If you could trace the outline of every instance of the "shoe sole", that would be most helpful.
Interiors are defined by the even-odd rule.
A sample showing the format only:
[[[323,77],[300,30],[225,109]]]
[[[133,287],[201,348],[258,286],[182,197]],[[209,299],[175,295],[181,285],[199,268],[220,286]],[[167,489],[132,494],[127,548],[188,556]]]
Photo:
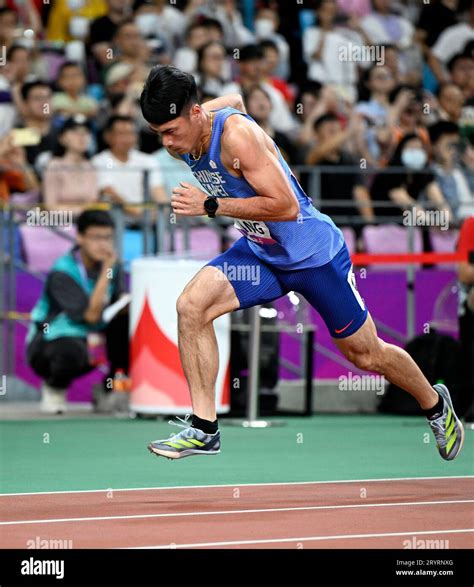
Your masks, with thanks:
[[[449,459],[440,454],[445,461],[451,461],[455,459],[460,453],[463,447],[464,439],[464,428],[462,423],[457,416],[455,412],[449,392],[449,391],[444,385],[442,389],[440,384],[438,384],[437,387],[441,388],[444,393],[445,394],[441,394],[444,400],[447,401],[450,408],[452,412],[459,429],[461,433],[461,442],[457,451],[453,456],[449,455]],[[439,393],[438,389],[435,386],[435,390]]]
[[[211,451],[193,450],[193,449],[185,451],[179,453],[153,448],[152,445],[148,445],[148,450],[153,454],[157,456],[162,456],[172,460],[175,460],[180,458],[184,458],[188,456],[199,455],[214,455],[220,453],[220,449],[216,451]],[[186,452],[186,454],[183,453]]]

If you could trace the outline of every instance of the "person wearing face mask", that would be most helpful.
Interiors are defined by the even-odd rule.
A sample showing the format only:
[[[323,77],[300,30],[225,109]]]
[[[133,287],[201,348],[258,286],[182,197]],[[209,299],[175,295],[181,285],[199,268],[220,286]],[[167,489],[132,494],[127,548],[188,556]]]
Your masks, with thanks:
[[[276,46],[276,51],[278,60],[272,73],[275,77],[287,80],[290,73],[289,65],[290,52],[289,45],[284,36],[277,32],[280,24],[280,20],[277,12],[269,8],[262,8],[257,13],[255,19],[255,32],[257,41],[272,41]]]
[[[400,141],[388,165],[388,169],[392,167],[405,169],[391,173],[381,173],[375,177],[371,190],[371,196],[377,216],[388,218],[394,222],[402,222],[402,210],[415,209],[418,224],[427,225],[426,210],[419,200],[424,192],[430,207],[436,208],[448,214],[448,218],[451,211],[428,166],[428,156],[422,140],[415,134],[407,134]],[[393,206],[383,207],[377,207],[378,201],[393,203]]]
[[[434,161],[433,169],[436,182],[453,211],[454,219],[458,220],[474,214],[474,198],[463,172],[458,163],[458,148],[460,144],[459,128],[456,124],[446,121],[440,121],[429,128],[430,137],[433,149]]]

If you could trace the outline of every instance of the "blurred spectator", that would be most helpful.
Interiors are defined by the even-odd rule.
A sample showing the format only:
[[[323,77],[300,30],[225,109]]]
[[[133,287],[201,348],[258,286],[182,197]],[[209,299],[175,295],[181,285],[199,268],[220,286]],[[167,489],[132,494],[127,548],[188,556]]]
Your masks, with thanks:
[[[390,110],[390,125],[393,131],[393,145],[396,146],[403,137],[408,134],[416,134],[423,142],[426,149],[430,147],[429,135],[423,120],[423,107],[425,100],[424,95],[422,90],[414,87],[406,86],[399,86],[391,94],[392,107]]]
[[[474,98],[474,89],[472,81],[474,78],[474,55],[467,49],[465,52],[454,55],[447,65],[450,76],[450,80],[462,90],[465,99]]]
[[[52,94],[50,86],[42,81],[36,80],[24,84],[21,89],[22,107],[21,128],[30,128],[37,129],[41,136],[39,144],[31,145],[25,147],[28,161],[31,165],[36,166],[38,157],[44,153],[52,151],[55,139],[55,133],[52,125],[51,100]]]
[[[447,76],[444,68],[456,54],[462,53],[469,41],[474,41],[474,3],[471,2],[471,7],[469,13],[469,22],[462,22],[451,26],[442,33],[437,40],[432,49],[432,61],[430,61],[430,65],[439,82],[447,81]]]
[[[255,21],[255,28],[256,38],[264,50],[266,59],[269,58],[266,52],[266,48],[271,48],[274,54],[271,59],[273,66],[271,70],[272,75],[283,80],[288,79],[290,72],[290,50],[289,45],[284,36],[277,32],[280,25],[280,19],[277,11],[269,8],[262,8],[256,12]]]
[[[466,146],[461,160],[461,164],[463,171],[468,183],[471,194],[474,194],[474,143]]]
[[[57,81],[57,87],[61,90],[53,94],[52,105],[55,114],[59,114],[63,116],[72,116],[80,114],[89,118],[93,117],[97,113],[98,105],[97,101],[93,98],[85,94],[86,80],[82,66],[75,62],[67,61],[60,66]]]
[[[437,116],[441,120],[449,121],[457,124],[460,120],[464,103],[464,97],[460,88],[453,83],[445,83],[440,85],[437,92],[438,106]]]
[[[178,48],[174,55],[173,64],[178,68],[189,73],[193,74],[197,73],[198,51],[211,41],[204,19],[204,17],[191,23],[186,30],[185,39],[185,46]]]
[[[464,415],[466,422],[474,422],[474,402],[473,398],[474,388],[474,214],[463,222],[457,248],[458,252],[467,258],[458,265],[459,297],[458,313],[459,329],[459,338],[461,346],[462,359],[460,363],[463,371],[462,381],[466,382],[465,395],[467,411]]]
[[[223,93],[227,94],[234,93],[238,93],[242,94],[248,88],[254,85],[261,85],[267,92],[271,98],[272,104],[271,123],[276,130],[285,133],[294,130],[296,126],[282,93],[264,80],[263,51],[258,45],[248,45],[240,49],[238,56],[239,75],[235,82],[226,85],[223,89]]]
[[[0,8],[0,47],[5,47],[5,52],[14,44],[15,36],[15,31],[17,24],[18,20],[16,12],[10,8],[4,6]]]
[[[117,27],[113,42],[117,52],[115,57],[122,63],[126,63],[133,66],[133,71],[130,77],[132,82],[144,83],[148,74],[150,68],[147,64],[150,55],[150,51],[140,33],[136,24],[132,21],[122,21]]]
[[[0,136],[9,132],[13,126],[17,115],[16,104],[21,103],[20,90],[30,70],[29,51],[24,47],[17,45],[12,45],[6,53],[6,62],[0,70]]]
[[[99,193],[97,171],[89,160],[87,154],[91,139],[91,134],[89,126],[85,117],[78,115],[76,117],[67,119],[58,134],[58,144],[53,158],[48,162],[43,175],[43,199],[47,208],[57,210],[71,210],[74,215],[79,214],[90,204],[98,201]]]
[[[116,32],[119,23],[129,16],[131,8],[131,0],[106,0],[107,8],[107,13],[95,19],[91,22],[88,43],[91,51],[99,68],[110,63],[111,56],[110,54],[111,44]]]
[[[163,186],[163,181],[159,165],[153,156],[141,152],[136,149],[138,134],[134,120],[126,116],[114,116],[108,121],[104,134],[105,141],[109,148],[94,156],[92,161],[99,174],[99,185],[101,196],[115,203],[123,204],[130,219],[142,217],[142,208],[126,206],[129,204],[136,204],[145,202],[144,183],[143,176],[145,171],[149,171],[148,180],[151,201],[160,202],[166,202],[167,198]]]
[[[226,46],[230,48],[241,47],[247,44],[253,43],[255,39],[251,31],[244,26],[242,16],[237,7],[236,0],[216,0],[217,7],[215,13],[216,18],[220,21],[223,27],[225,42]]]
[[[54,0],[49,14],[46,35],[47,39],[51,41],[70,41],[74,39],[85,40],[89,33],[90,21],[100,17],[107,13],[107,5],[105,0]]]
[[[135,0],[133,7],[135,15],[135,21],[141,35],[145,38],[156,36],[165,40],[166,43],[173,51],[177,45],[178,40],[184,32],[187,23],[185,15],[175,7],[170,5],[169,0]]]
[[[454,218],[457,221],[474,213],[474,194],[470,191],[468,183],[462,169],[459,164],[459,157],[461,146],[458,126],[452,122],[440,121],[429,128],[434,160],[433,169],[436,181],[445,199],[453,212]]]
[[[263,75],[265,80],[274,87],[281,92],[290,107],[293,106],[294,97],[294,92],[290,85],[277,75],[279,68],[280,58],[279,49],[276,43],[272,39],[267,39],[260,42],[260,46],[263,52],[264,57],[263,62]]]
[[[325,114],[317,119],[314,124],[314,130],[316,138],[316,147],[308,154],[306,162],[308,165],[329,166],[334,168],[333,172],[321,171],[320,196],[325,202],[333,200],[353,200],[364,205],[360,206],[346,205],[338,206],[325,203],[319,208],[323,213],[333,216],[345,216],[349,219],[361,217],[367,222],[373,222],[374,214],[369,193],[361,176],[355,172],[346,173],[337,171],[339,166],[356,166],[357,162],[347,151],[344,147],[353,134],[357,132],[357,117],[353,119],[346,129],[342,128],[340,120],[333,114]],[[359,236],[362,228],[362,223],[355,225],[356,232]],[[338,224],[350,224],[349,220]]]
[[[124,272],[117,260],[117,254],[114,248],[114,222],[106,211],[86,210],[77,220],[78,231],[77,243],[69,253],[57,259],[47,277],[42,294],[32,311],[32,320],[26,339],[27,362],[43,380],[42,388],[41,411],[48,413],[63,413],[66,409],[66,390],[75,379],[95,368],[89,349],[88,341],[93,333],[101,332],[105,334],[110,373],[104,379],[104,390],[111,391],[109,382],[113,380],[115,373],[120,370],[127,374],[129,365],[128,310],[120,311],[108,324],[103,321],[103,310],[126,294]]]
[[[301,88],[300,93],[295,102],[295,108],[298,119],[301,125],[296,136],[296,143],[301,146],[302,153],[314,145],[314,124],[315,120],[324,114],[329,113],[337,115],[340,121],[345,123],[346,120],[339,111],[339,101],[336,93],[333,88],[323,85],[316,81],[309,81]],[[305,160],[306,153],[305,152],[302,160]]]
[[[226,50],[223,44],[218,41],[210,41],[198,50],[197,71],[195,76],[196,82],[200,90],[204,94],[213,94],[218,96],[222,94],[225,84],[229,81],[225,79],[226,69]]]
[[[371,166],[375,166],[381,162],[384,154],[384,149],[390,141],[390,131],[389,127],[391,106],[389,97],[394,88],[395,82],[389,69],[383,66],[373,65],[364,75],[365,84],[369,94],[369,99],[358,103],[354,110],[363,117],[365,128],[358,146],[358,152]]]
[[[19,146],[15,146],[13,134],[9,134],[0,139],[0,202],[8,200],[11,192],[24,192],[28,190],[37,190],[38,184],[34,172],[27,163],[26,154],[23,148]]]
[[[338,87],[339,91],[352,101],[356,100],[356,86],[358,79],[357,63],[361,61],[361,52],[357,58],[351,58],[350,51],[355,48],[361,48],[364,41],[361,35],[349,30],[337,26],[337,9],[336,0],[319,0],[316,11],[318,25],[306,28],[303,34],[303,50],[304,58],[308,66],[308,78],[326,84],[330,84]],[[348,51],[347,58],[341,58],[341,51]]]
[[[271,124],[270,117],[272,106],[271,98],[262,86],[257,85],[247,89],[244,93],[244,100],[248,113],[258,124],[277,144],[283,156],[288,163],[292,163],[295,159],[294,148],[291,142],[286,135],[275,130]]]
[[[367,15],[371,13],[371,0],[337,0],[337,6],[339,11],[349,17],[355,17],[360,18]]]
[[[400,141],[387,167],[387,173],[377,174],[371,188],[371,196],[377,217],[396,217],[400,219],[402,211],[415,206],[417,222],[423,225],[427,225],[425,212],[425,208],[421,202],[422,196],[426,194],[426,201],[432,206],[444,211],[449,216],[451,211],[440,189],[435,181],[433,173],[428,168],[428,155],[426,146],[416,134],[411,133],[405,135]],[[377,207],[377,201],[392,202],[394,206],[384,207]],[[404,167],[403,171],[396,171],[389,173],[391,167]]]
[[[371,0],[372,4],[372,12],[361,19],[361,26],[372,43],[380,45],[388,44],[392,44],[401,50],[406,49],[412,45],[414,33],[414,28],[411,22],[406,18],[393,13],[392,10],[392,0]]]
[[[456,11],[459,0],[433,0],[435,1],[423,4],[416,27],[416,38],[421,47],[424,58],[427,63],[432,69],[436,69],[436,64],[433,65],[432,47],[436,42],[445,29],[456,25],[458,21]]]

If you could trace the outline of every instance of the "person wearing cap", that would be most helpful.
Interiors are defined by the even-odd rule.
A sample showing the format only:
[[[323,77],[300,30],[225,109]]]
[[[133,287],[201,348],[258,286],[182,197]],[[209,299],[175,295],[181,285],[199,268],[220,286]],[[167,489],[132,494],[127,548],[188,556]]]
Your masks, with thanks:
[[[92,164],[88,159],[88,150],[91,138],[91,132],[87,120],[84,116],[78,115],[66,120],[59,132],[53,158],[47,164],[43,178],[43,199],[47,208],[57,210],[65,210],[72,211],[74,215],[78,215],[93,203],[98,201],[99,192],[97,172]]]

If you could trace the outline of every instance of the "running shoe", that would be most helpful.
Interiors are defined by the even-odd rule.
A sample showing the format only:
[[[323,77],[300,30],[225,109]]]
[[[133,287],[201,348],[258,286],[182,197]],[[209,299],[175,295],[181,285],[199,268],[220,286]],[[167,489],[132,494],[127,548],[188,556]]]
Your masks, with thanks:
[[[464,430],[461,422],[455,414],[451,398],[448,390],[446,386],[442,384],[437,384],[433,386],[444,401],[443,409],[441,415],[435,419],[428,421],[435,437],[439,453],[444,460],[454,460],[462,448],[464,436]]]
[[[189,426],[185,421],[177,418],[186,425],[169,422],[184,428],[179,432],[170,436],[168,439],[152,441],[148,446],[148,450],[158,456],[163,456],[172,459],[177,459],[195,455],[212,455],[220,453],[220,432],[218,431],[214,434],[207,434],[196,428]]]

